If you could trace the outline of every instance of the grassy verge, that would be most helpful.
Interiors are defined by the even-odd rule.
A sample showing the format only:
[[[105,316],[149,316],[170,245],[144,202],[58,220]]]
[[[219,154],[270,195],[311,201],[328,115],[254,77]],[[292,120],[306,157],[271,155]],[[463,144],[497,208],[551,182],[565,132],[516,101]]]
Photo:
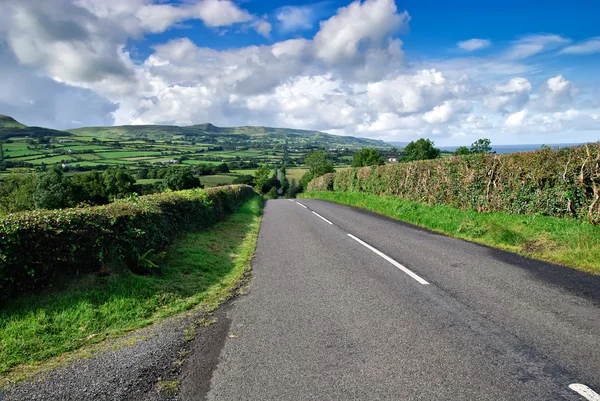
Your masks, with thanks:
[[[0,376],[8,376],[18,365],[21,371],[24,365],[32,365],[67,352],[114,337],[200,305],[207,308],[213,307],[228,297],[249,268],[256,244],[262,211],[262,198],[256,196],[243,205],[237,212],[207,231],[186,233],[167,250],[165,258],[159,262],[161,268],[155,275],[139,276],[125,271],[104,276],[88,276],[47,293],[25,295],[7,302],[0,313]]]
[[[317,198],[368,210],[444,234],[516,253],[533,258],[576,268],[591,273],[600,274],[600,227],[579,221],[542,216],[533,216],[502,213],[479,213],[471,211],[464,211],[444,206],[430,206],[394,197],[386,197],[350,192],[308,192],[298,196],[305,198]]]

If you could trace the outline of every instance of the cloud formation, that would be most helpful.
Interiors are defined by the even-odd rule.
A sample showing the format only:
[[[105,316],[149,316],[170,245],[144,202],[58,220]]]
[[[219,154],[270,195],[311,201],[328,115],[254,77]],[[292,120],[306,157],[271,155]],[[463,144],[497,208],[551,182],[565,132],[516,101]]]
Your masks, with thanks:
[[[459,48],[470,52],[485,48],[490,46],[491,45],[491,41],[484,39],[470,39],[468,40],[459,42],[457,45]]]
[[[313,27],[314,15],[312,7],[308,6],[286,6],[281,8],[277,11],[276,18],[279,23],[280,29],[285,32],[293,32],[301,30],[308,30]]]
[[[581,43],[566,47],[559,52],[562,54],[587,55],[596,53],[600,53],[600,36],[598,37],[591,38]]]
[[[208,121],[222,125],[265,125],[324,130],[328,132],[403,141],[423,136],[449,143],[456,139],[468,144],[481,136],[492,136],[496,144],[527,135],[550,135],[556,142],[564,131],[587,132],[600,128],[600,99],[591,91],[582,90],[568,72],[544,71],[536,58],[555,56],[559,53],[589,54],[597,37],[572,46],[566,37],[549,34],[526,35],[504,46],[494,41],[495,51],[476,56],[417,61],[406,59],[400,34],[408,29],[411,17],[392,0],[356,0],[321,22],[313,37],[297,37],[268,44],[216,49],[199,45],[179,32],[170,39],[154,45],[144,60],[132,61],[127,45],[130,39],[177,28],[192,18],[212,28],[238,25],[240,33],[251,28],[266,37],[280,29],[299,32],[313,25],[314,17],[300,7],[279,8],[270,19],[256,16],[229,0],[203,0],[172,4],[148,0],[56,0],[51,3],[31,0],[6,0],[0,4],[0,61],[7,72],[0,76],[0,111],[20,118],[25,122],[61,128],[93,124],[194,124]],[[490,46],[489,40],[471,39],[457,45],[469,52]]]

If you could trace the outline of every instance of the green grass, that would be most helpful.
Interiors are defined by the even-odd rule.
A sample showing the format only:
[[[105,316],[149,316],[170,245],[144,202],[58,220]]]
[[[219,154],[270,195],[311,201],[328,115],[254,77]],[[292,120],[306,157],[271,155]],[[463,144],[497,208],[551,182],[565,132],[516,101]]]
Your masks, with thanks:
[[[162,182],[165,180],[163,179],[150,179],[146,178],[148,179],[137,179],[136,182],[138,184],[154,184],[158,182]]]
[[[257,196],[241,207],[237,212],[207,231],[192,232],[185,234],[169,248],[157,274],[145,276],[140,276],[124,271],[103,277],[92,275],[67,284],[62,288],[38,294],[30,294],[8,301],[0,311],[0,387],[14,380],[31,375],[27,367],[36,366],[40,362],[103,340],[120,336],[127,332],[200,305],[208,309],[216,307],[222,300],[226,299],[249,269],[256,243],[262,210],[262,198]]]
[[[106,159],[119,159],[136,157],[155,156],[160,156],[162,152],[156,151],[131,151],[125,150],[123,151],[113,151],[101,152],[95,153],[99,156]]]
[[[600,226],[574,220],[540,216],[521,215],[502,213],[479,213],[472,211],[464,211],[445,206],[430,206],[394,197],[383,197],[351,192],[311,192],[298,195],[304,198],[315,198],[358,207],[378,213],[444,234],[516,253],[533,258],[563,265],[600,275]]]
[[[199,178],[202,184],[208,187],[211,186],[218,186],[221,184],[225,185],[229,185],[233,183],[233,182],[237,177],[236,175],[220,174],[215,175],[211,175],[201,176]]]
[[[36,165],[40,165],[43,163],[50,165],[51,164],[55,164],[63,162],[70,163],[72,163],[75,159],[72,157],[68,155],[56,155],[58,156],[54,156],[27,160],[27,162]]]
[[[81,160],[99,160],[100,158],[97,154],[89,153],[83,153],[81,154],[75,154],[71,155],[76,159]]]
[[[286,171],[286,175],[287,179],[291,182],[292,179],[295,179],[297,183],[298,182],[300,181],[301,177],[305,174],[308,169],[300,168],[287,168]]]
[[[219,165],[223,163],[222,161],[209,161],[203,160],[189,159],[183,161],[182,164],[187,165],[207,164]],[[169,159],[163,159],[166,160],[171,160]]]

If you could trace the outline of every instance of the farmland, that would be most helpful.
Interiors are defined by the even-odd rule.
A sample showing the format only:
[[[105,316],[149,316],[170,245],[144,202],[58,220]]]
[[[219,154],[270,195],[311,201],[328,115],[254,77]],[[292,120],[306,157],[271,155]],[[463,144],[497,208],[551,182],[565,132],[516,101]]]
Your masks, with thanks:
[[[219,165],[227,162],[231,173],[202,177],[202,185],[209,186],[232,183],[239,175],[252,175],[259,165],[280,166],[287,152],[288,178],[298,180],[306,170],[302,168],[306,154],[315,148],[327,148],[337,166],[349,165],[354,150],[366,146],[374,146],[383,149],[389,147],[385,142],[359,138],[335,136],[316,131],[310,131],[263,127],[217,127],[211,124],[205,124],[186,127],[166,126],[133,126],[80,128],[67,131],[46,130],[38,127],[27,127],[4,115],[0,120],[2,151],[2,159],[5,165],[5,171],[1,171],[0,178],[6,174],[39,170],[60,166],[71,173],[93,170],[102,170],[113,167],[123,167],[134,173],[142,169],[159,165],[171,165],[194,166],[204,164]],[[138,183],[147,183],[145,179],[140,179]]]

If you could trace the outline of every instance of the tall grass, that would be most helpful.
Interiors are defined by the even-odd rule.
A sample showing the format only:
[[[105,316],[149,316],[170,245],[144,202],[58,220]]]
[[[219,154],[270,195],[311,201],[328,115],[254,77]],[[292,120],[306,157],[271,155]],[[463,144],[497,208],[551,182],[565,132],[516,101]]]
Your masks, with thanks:
[[[136,275],[126,270],[106,276],[90,275],[44,293],[23,295],[6,303],[0,313],[0,375],[8,373],[10,369],[18,365],[35,363],[84,346],[122,335],[126,332],[189,309],[200,304],[214,304],[227,297],[248,269],[255,248],[262,210],[262,197],[255,196],[241,207],[238,211],[207,231],[191,232],[185,234],[168,248],[165,259],[154,261],[161,266],[155,274],[143,276]]]
[[[300,197],[321,199],[365,209],[444,234],[516,253],[533,258],[576,268],[591,273],[600,274],[600,226],[571,219],[531,215],[519,215],[500,212],[480,213],[473,211],[465,211],[446,206],[431,206],[395,197],[387,197],[354,192],[328,192],[299,193]]]

